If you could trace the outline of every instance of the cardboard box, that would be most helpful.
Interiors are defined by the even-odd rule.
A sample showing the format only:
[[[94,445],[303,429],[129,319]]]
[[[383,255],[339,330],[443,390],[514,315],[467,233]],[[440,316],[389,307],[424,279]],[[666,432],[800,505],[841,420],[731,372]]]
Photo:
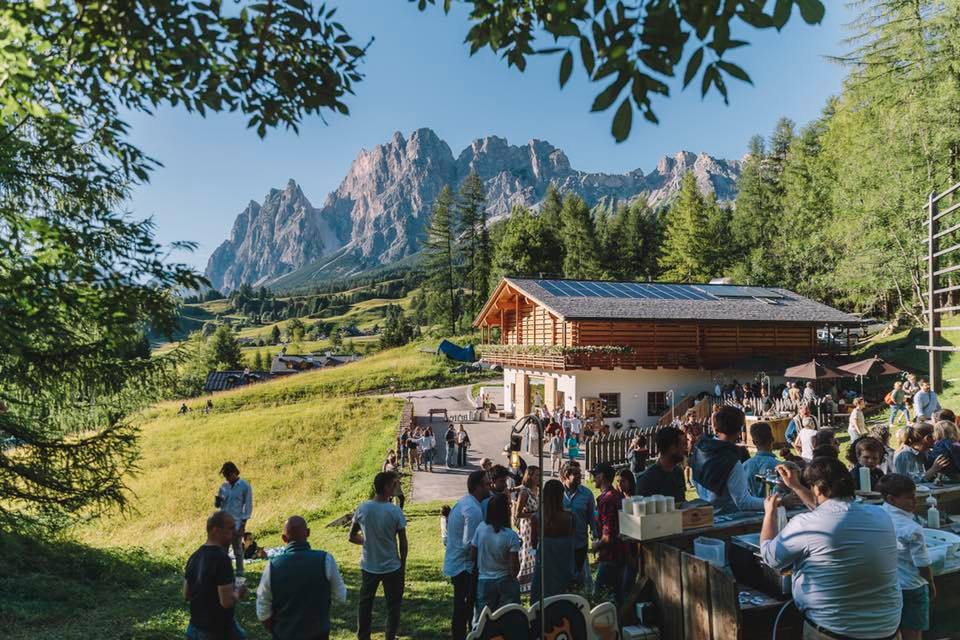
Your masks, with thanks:
[[[682,517],[682,526],[684,530],[713,526],[714,510],[712,506],[708,505],[706,506],[694,507],[680,510]]]
[[[640,541],[680,534],[683,529],[682,511],[678,511],[641,515],[629,514],[622,510],[619,515],[620,533],[633,539]]]

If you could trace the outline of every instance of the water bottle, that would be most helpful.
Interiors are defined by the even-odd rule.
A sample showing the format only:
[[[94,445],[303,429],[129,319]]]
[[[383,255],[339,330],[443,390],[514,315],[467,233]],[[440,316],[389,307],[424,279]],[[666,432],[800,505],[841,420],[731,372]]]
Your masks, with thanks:
[[[933,529],[939,529],[941,525],[941,518],[940,513],[937,507],[937,502],[934,496],[932,495],[927,498],[927,504],[928,508],[927,515],[927,527]]]

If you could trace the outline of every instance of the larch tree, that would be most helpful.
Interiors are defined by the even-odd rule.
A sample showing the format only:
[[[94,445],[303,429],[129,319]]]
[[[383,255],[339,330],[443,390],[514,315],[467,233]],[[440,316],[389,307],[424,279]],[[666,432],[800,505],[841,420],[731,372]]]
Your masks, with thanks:
[[[461,186],[456,205],[458,220],[458,241],[463,262],[463,281],[469,290],[466,300],[465,310],[471,317],[478,312],[485,301],[490,288],[491,252],[489,233],[487,226],[486,197],[482,181],[476,171],[471,171]]]
[[[431,217],[424,245],[424,266],[427,276],[424,287],[427,292],[427,301],[431,316],[440,321],[445,330],[451,334],[455,333],[461,306],[458,302],[457,257],[457,246],[454,196],[449,186],[445,186],[433,204]]]
[[[600,258],[600,249],[598,245],[593,216],[585,201],[577,195],[569,194],[563,201],[561,212],[562,228],[562,240],[564,247],[563,269],[564,277],[572,279],[595,279],[603,276]]]
[[[690,172],[684,176],[679,194],[666,213],[666,224],[659,265],[662,271],[661,279],[666,281],[685,282],[705,282],[716,275],[713,263],[716,248],[712,245],[710,211],[710,206],[698,187],[694,174]]]

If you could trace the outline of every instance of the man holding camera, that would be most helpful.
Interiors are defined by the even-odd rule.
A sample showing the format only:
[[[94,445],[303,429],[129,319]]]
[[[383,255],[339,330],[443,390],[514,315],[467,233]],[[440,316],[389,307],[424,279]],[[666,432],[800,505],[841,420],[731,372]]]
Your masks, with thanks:
[[[219,473],[226,479],[221,486],[215,499],[215,507],[224,511],[233,517],[235,525],[231,546],[233,550],[236,564],[236,576],[244,576],[243,557],[243,539],[246,523],[252,515],[252,490],[249,483],[241,479],[238,467],[232,462],[228,461],[223,464]]]

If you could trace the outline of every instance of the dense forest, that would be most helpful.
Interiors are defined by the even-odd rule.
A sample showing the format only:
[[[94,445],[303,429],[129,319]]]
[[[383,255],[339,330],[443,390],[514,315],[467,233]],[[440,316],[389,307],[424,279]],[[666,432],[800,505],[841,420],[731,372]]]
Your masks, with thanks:
[[[960,180],[960,6],[952,3],[890,0],[860,5],[860,15],[851,26],[850,52],[836,61],[849,69],[841,94],[828,99],[819,118],[802,126],[782,118],[767,138],[757,134],[748,144],[736,202],[725,204],[700,191],[691,175],[667,210],[653,211],[642,200],[590,210],[580,198],[550,190],[539,212],[517,208],[502,228],[491,229],[486,280],[466,277],[476,271],[475,258],[458,255],[458,232],[480,237],[475,216],[464,224],[457,214],[464,210],[465,195],[447,192],[437,201],[428,246],[428,308],[449,327],[465,327],[500,274],[698,282],[725,275],[738,283],[786,287],[819,300],[849,309],[922,322],[923,300],[921,294],[926,248],[923,242],[926,198]],[[949,233],[940,242],[944,246],[960,242]]]

